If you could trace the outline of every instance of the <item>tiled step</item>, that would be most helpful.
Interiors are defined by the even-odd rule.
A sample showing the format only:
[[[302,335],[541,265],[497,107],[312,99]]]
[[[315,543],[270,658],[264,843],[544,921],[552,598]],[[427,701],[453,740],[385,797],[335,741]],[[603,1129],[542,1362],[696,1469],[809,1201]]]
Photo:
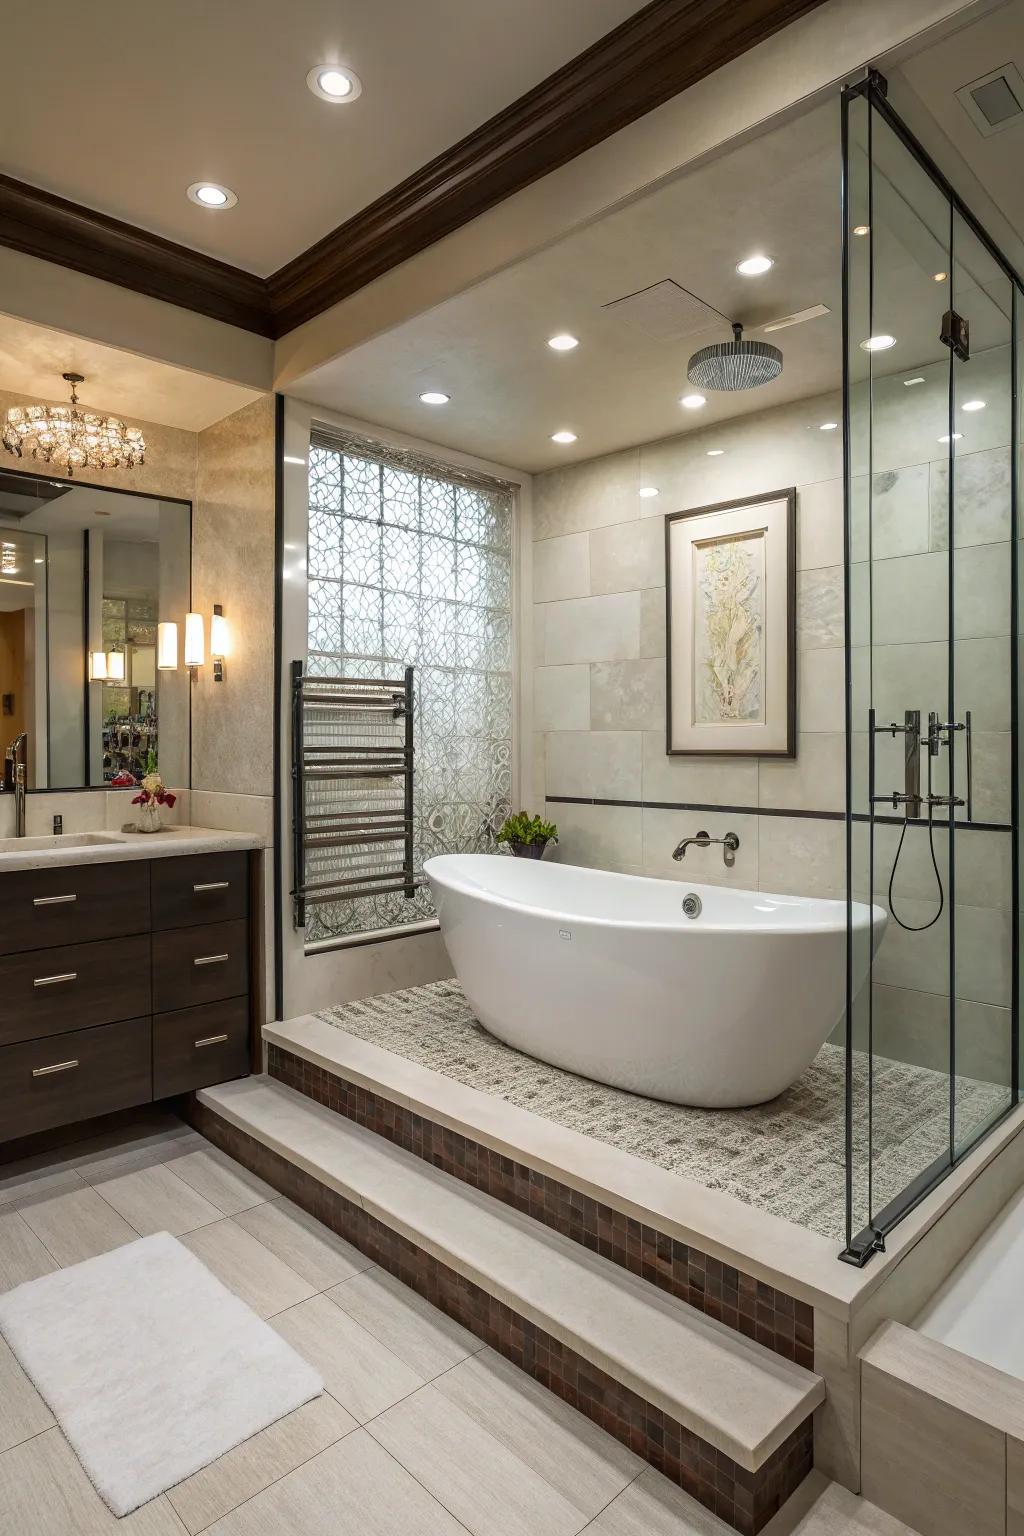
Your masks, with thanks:
[[[199,1104],[477,1287],[747,1471],[755,1474],[808,1419],[825,1394],[821,1378],[639,1280],[620,1268],[272,1079],[253,1077],[201,1091]]]

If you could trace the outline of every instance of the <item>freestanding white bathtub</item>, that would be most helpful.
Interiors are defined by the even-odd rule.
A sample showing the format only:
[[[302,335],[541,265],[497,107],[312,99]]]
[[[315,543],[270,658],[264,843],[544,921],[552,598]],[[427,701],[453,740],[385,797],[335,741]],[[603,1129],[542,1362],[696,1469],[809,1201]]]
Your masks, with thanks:
[[[668,1101],[712,1108],[747,1106],[770,1100],[792,1084],[811,1062],[845,1011],[846,901],[771,895],[719,886],[628,876],[581,867],[494,855],[444,855],[425,865],[451,961],[475,1016],[495,1036],[531,1056],[598,1081]],[[703,910],[691,920],[681,908],[686,896],[697,895]],[[858,902],[853,922],[866,933],[871,910]],[[876,905],[874,943],[881,941],[888,915]],[[867,974],[868,942],[853,944]]]

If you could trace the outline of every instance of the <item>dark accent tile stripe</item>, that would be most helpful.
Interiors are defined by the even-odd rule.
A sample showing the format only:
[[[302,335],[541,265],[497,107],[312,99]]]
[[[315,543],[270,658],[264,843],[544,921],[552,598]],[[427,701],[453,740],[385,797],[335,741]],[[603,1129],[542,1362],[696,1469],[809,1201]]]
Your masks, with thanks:
[[[621,799],[545,794],[547,803],[629,808],[700,812],[800,819],[812,819],[844,822],[846,812],[797,808],[784,809],[767,807],[689,802],[674,802],[640,799]],[[957,831],[986,831],[1011,832],[1011,826],[1006,823],[957,820],[954,825]],[[904,817],[877,814],[872,818],[867,813],[855,812],[852,819],[856,822],[903,826]],[[927,829],[927,822],[922,820],[908,822],[911,829],[918,828]],[[948,823],[936,818],[936,828],[948,827]]]
[[[416,1113],[272,1043],[267,1054],[269,1075],[483,1192],[529,1216],[788,1359],[813,1370],[813,1307],[726,1263],[586,1195],[568,1185]]]
[[[195,1100],[188,1105],[190,1122],[207,1138],[485,1342],[556,1395],[595,1422],[744,1536],[756,1536],[811,1471],[814,1433],[809,1416],[753,1474],[543,1330],[269,1148]]]

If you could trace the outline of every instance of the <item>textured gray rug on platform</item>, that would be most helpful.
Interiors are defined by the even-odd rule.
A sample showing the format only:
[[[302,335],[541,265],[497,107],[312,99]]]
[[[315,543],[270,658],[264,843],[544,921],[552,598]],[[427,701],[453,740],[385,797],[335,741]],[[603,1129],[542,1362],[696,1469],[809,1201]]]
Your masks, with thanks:
[[[370,998],[325,1011],[320,1017],[346,1032],[546,1118],[834,1239],[843,1239],[845,1228],[845,1058],[842,1049],[827,1044],[793,1088],[766,1105],[740,1110],[709,1110],[671,1105],[592,1082],[529,1057],[495,1039],[476,1021],[456,981],[445,981]],[[876,1212],[948,1145],[949,1080],[944,1074],[884,1058],[876,1060],[873,1087],[873,1207]],[[978,1128],[1009,1102],[1005,1087],[961,1077],[957,1081],[958,1123],[962,1136],[969,1125]],[[866,1062],[860,1057],[856,1084],[855,1187],[862,1202],[866,1188],[868,1134]]]

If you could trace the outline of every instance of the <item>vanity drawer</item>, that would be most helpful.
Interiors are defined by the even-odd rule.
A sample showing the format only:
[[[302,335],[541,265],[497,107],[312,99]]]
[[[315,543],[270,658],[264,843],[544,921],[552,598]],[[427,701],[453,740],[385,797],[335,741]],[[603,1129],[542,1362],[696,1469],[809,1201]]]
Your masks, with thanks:
[[[243,920],[153,933],[153,1010],[158,1013],[238,996],[248,992],[248,924]]]
[[[150,925],[149,864],[141,860],[9,872],[0,879],[0,954],[10,954],[26,950],[115,938],[128,934],[148,932]]]
[[[150,1101],[152,1094],[151,1047],[151,1022],[148,1016],[66,1033],[50,1040],[33,1041],[0,1047],[0,1140],[11,1139]]]
[[[155,1015],[153,1037],[153,1097],[159,1099],[246,1075],[249,1070],[249,999],[243,996],[221,1002]]]
[[[151,883],[153,928],[163,930],[244,918],[248,910],[248,855],[244,852],[221,853],[159,859],[152,862]]]
[[[131,1019],[150,1012],[150,936],[146,934],[100,942],[28,951],[0,959],[0,1045],[40,1039],[74,1029],[83,1029],[121,1019]]]

